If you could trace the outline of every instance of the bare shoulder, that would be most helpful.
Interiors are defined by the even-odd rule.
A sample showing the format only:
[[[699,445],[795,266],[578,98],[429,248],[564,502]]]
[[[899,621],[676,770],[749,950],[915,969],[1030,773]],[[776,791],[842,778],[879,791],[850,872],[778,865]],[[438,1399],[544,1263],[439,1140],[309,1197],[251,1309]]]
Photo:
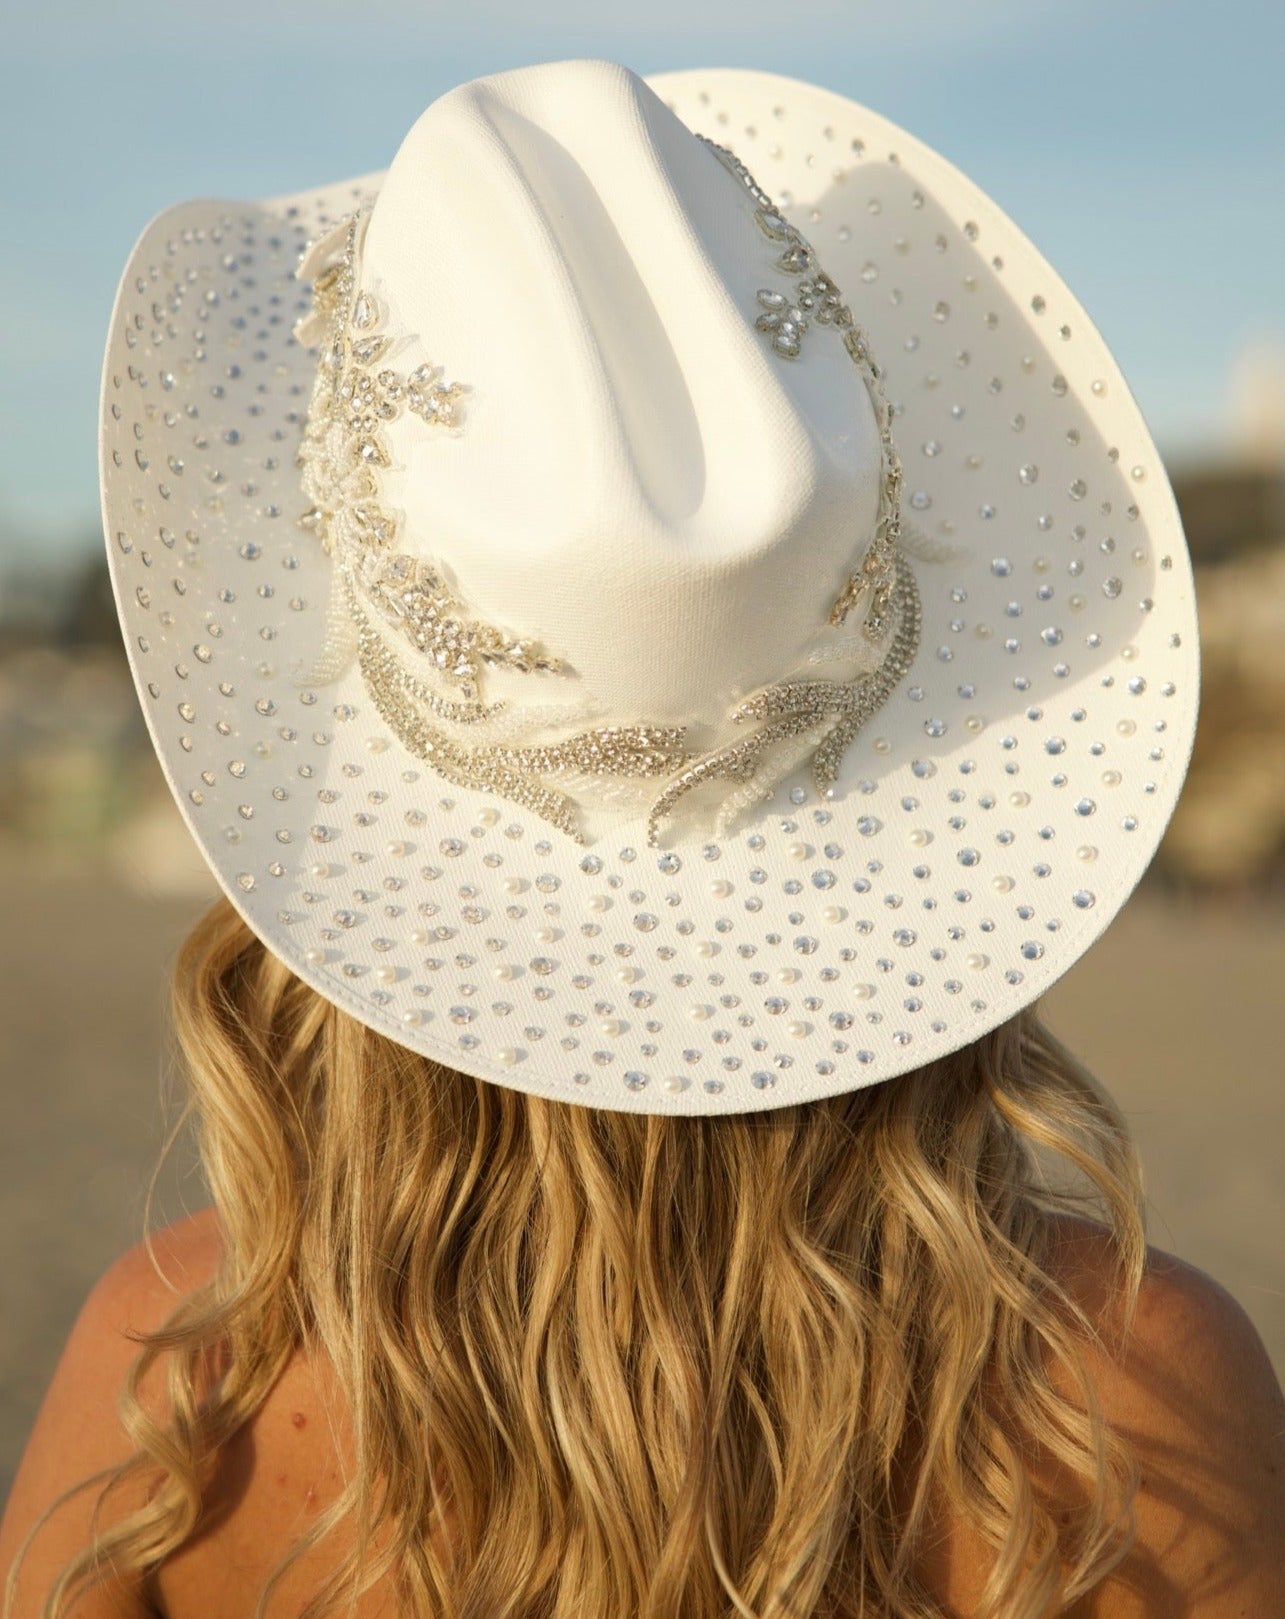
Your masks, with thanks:
[[[222,1447],[203,1494],[200,1525],[148,1579],[102,1585],[74,1607],[78,1619],[215,1619],[252,1612],[263,1582],[283,1552],[339,1494],[351,1462],[346,1411],[327,1363],[296,1352],[258,1407]],[[216,1210],[209,1207],[168,1227],[119,1256],[93,1286],[74,1324],[30,1436],[0,1530],[0,1581],[7,1575],[27,1534],[62,1491],[129,1458],[135,1449],[118,1416],[118,1399],[140,1347],[136,1336],[160,1327],[179,1301],[215,1276],[224,1248]],[[91,1486],[60,1507],[38,1531],[22,1564],[11,1619],[37,1619],[44,1597],[69,1559],[89,1543],[97,1489]],[[277,1589],[286,1611],[301,1605],[349,1541],[339,1531],[314,1555],[303,1557]],[[149,1371],[138,1390],[145,1408],[164,1421],[167,1407],[164,1358]],[[100,1521],[108,1526],[144,1503],[143,1481],[118,1495]],[[360,1600],[356,1619],[388,1619],[390,1594],[380,1587]]]
[[[203,1209],[130,1249],[109,1267],[90,1290],[70,1332],[30,1434],[0,1525],[0,1574],[7,1578],[22,1544],[47,1508],[65,1491],[125,1460],[135,1449],[118,1416],[118,1398],[140,1347],[136,1335],[159,1327],[180,1298],[208,1280],[217,1267],[221,1246],[215,1210]],[[88,1543],[97,1488],[92,1486],[70,1497],[36,1532],[20,1569],[13,1619],[36,1614],[49,1586],[67,1561]],[[104,1588],[76,1608],[87,1618],[145,1615],[152,1611],[142,1589]],[[114,1510],[123,1515],[141,1502],[122,1493]]]
[[[199,1210],[158,1231],[123,1253],[101,1276],[88,1297],[84,1313],[107,1328],[145,1330],[157,1327],[179,1300],[212,1278],[223,1254],[222,1236],[216,1208],[210,1206]]]
[[[1285,1397],[1262,1340],[1240,1303],[1209,1274],[1167,1252],[1150,1247],[1136,1313],[1127,1337],[1108,1350],[1089,1349],[1089,1364],[1106,1419],[1134,1448],[1140,1469],[1135,1550],[1099,1591],[1093,1619],[1140,1618],[1227,1619],[1252,1614],[1285,1613]],[[1103,1321],[1110,1296],[1111,1250],[1106,1229],[1088,1220],[1058,1220],[1053,1271],[1093,1321]]]
[[[1113,1362],[1141,1376],[1144,1367],[1163,1368],[1166,1361],[1178,1361],[1166,1372],[1205,1383],[1232,1380],[1245,1396],[1263,1398],[1278,1415],[1285,1415],[1281,1388],[1259,1334],[1241,1304],[1215,1278],[1179,1257],[1149,1244],[1136,1314],[1122,1354],[1113,1357]],[[1054,1244],[1051,1265],[1055,1276],[1096,1322],[1105,1318],[1113,1279],[1112,1249],[1108,1230],[1094,1220],[1059,1215],[1053,1220]]]

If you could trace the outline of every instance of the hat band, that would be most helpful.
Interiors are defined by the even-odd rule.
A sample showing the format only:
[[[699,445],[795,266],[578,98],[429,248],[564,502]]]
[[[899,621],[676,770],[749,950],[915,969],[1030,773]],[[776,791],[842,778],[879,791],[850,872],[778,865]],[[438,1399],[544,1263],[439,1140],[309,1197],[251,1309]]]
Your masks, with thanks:
[[[795,279],[793,301],[775,288],[759,288],[756,325],[783,359],[796,357],[810,323],[837,329],[868,390],[880,435],[882,464],[875,531],[858,567],[845,578],[809,651],[808,665],[840,660],[859,666],[846,680],[816,679],[807,667],[742,699],[725,716],[733,726],[756,720],[757,728],[698,755],[686,750],[686,725],[599,725],[554,737],[552,730],[598,707],[590,696],[566,706],[483,701],[480,680],[486,667],[543,675],[563,673],[562,659],[536,642],[479,621],[453,593],[432,562],[396,549],[401,517],[381,496],[379,470],[393,464],[381,430],[407,408],[431,427],[456,427],[464,384],[439,381],[440,367],[422,365],[407,377],[383,363],[396,339],[372,290],[360,286],[358,267],[369,207],[359,208],[304,253],[295,275],[313,281],[313,308],[293,329],[299,341],[322,346],[297,463],[309,508],[299,519],[333,560],[335,607],[316,679],[337,676],[355,654],[367,689],[380,715],[405,747],[448,780],[520,803],[582,844],[578,797],[545,778],[575,776],[582,801],[647,809],[648,842],[655,847],[661,824],[700,783],[728,783],[714,803],[714,832],[725,834],[744,810],[767,795],[777,780],[807,757],[819,792],[830,797],[845,749],[910,668],[920,640],[920,604],[914,573],[899,546],[901,467],[891,432],[891,410],[865,336],[805,238],[778,212],[734,153],[700,136],[752,196],[759,230],[781,247],[775,265]],[[832,635],[866,596],[868,609],[857,634]],[[662,791],[639,804],[635,782],[665,777]]]

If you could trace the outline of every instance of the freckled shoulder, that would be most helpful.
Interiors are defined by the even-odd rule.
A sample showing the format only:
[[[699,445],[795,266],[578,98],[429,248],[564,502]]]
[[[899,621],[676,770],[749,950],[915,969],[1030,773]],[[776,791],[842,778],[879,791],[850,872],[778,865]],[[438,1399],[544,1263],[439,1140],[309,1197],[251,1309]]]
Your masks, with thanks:
[[[1050,1272],[1103,1336],[1102,1345],[1080,1342],[1087,1373],[1107,1423],[1133,1447],[1141,1475],[1134,1546],[1119,1565],[1087,1595],[1059,1612],[1062,1619],[1239,1619],[1285,1613],[1285,1400],[1260,1339],[1239,1304],[1210,1277],[1162,1250],[1150,1247],[1136,1316],[1127,1341],[1112,1336],[1112,1253],[1107,1229],[1090,1220],[1060,1215],[1054,1219]],[[973,1529],[944,1505],[921,1576],[950,1619],[962,1619],[978,1610],[994,1554]],[[1057,1510],[1085,1499],[1084,1482],[1039,1446],[1030,1458],[1036,1490]],[[1081,1397],[1065,1367],[1050,1362],[1046,1370],[1054,1390],[1077,1407]]]
[[[0,1577],[8,1574],[24,1541],[42,1515],[62,1493],[127,1460],[135,1449],[118,1416],[118,1398],[140,1347],[132,1335],[158,1328],[179,1298],[209,1278],[218,1264],[220,1241],[214,1210],[204,1210],[154,1235],[152,1246],[162,1276],[142,1243],[118,1258],[92,1287],[71,1330],[25,1448],[0,1527]],[[35,1533],[20,1568],[13,1619],[36,1614],[60,1570],[89,1543],[98,1487],[90,1484],[61,1505]],[[145,1582],[125,1577],[99,1587],[76,1608],[85,1619],[133,1619],[155,1611]],[[116,1493],[100,1521],[106,1527],[143,1503],[142,1480]],[[163,1382],[163,1371],[156,1367],[139,1386],[145,1408],[154,1410]]]
[[[260,1406],[220,1451],[205,1496],[198,1532],[164,1562],[153,1579],[157,1607],[166,1619],[239,1619],[253,1611],[263,1585],[298,1538],[339,1495],[352,1464],[351,1429],[346,1406],[329,1363],[296,1351]],[[317,1548],[302,1555],[280,1582],[272,1600],[272,1611],[297,1612],[353,1544],[348,1526],[343,1524]],[[356,1605],[354,1619],[394,1619],[391,1591],[379,1584]]]
[[[1182,1615],[1182,1619],[1242,1619],[1246,1615],[1285,1614],[1285,1397],[1260,1337],[1240,1304],[1215,1279],[1171,1254],[1151,1246],[1135,1318],[1128,1340],[1113,1350],[1087,1349],[1088,1366],[1107,1421],[1134,1447],[1142,1479],[1135,1506],[1137,1531],[1135,1547],[1085,1607],[1072,1610],[1084,1619],[1143,1619],[1152,1615]],[[1061,1220],[1055,1266],[1062,1281],[1093,1321],[1101,1321],[1109,1296],[1110,1252],[1106,1229],[1086,1220]]]

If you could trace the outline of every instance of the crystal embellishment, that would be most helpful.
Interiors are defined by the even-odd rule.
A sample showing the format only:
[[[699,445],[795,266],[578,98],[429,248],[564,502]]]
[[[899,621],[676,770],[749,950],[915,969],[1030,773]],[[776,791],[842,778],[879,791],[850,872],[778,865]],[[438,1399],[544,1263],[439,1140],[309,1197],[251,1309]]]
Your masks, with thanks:
[[[300,336],[320,323],[326,333],[307,421],[297,457],[303,493],[314,503],[297,521],[318,536],[352,589],[429,659],[466,702],[476,700],[481,666],[557,670],[560,662],[527,639],[511,636],[470,616],[429,563],[395,549],[401,518],[381,497],[378,472],[392,463],[381,429],[405,408],[446,427],[456,423],[462,385],[434,381],[440,368],[422,364],[406,378],[380,363],[394,342],[382,328],[385,315],[374,295],[355,286],[358,236],[365,217],[359,212],[349,218],[340,261],[321,272],[313,283],[314,311]]]
[[[811,773],[823,793],[835,779],[846,747],[909,669],[920,639],[920,604],[913,571],[898,549],[901,466],[890,434],[891,412],[863,334],[802,236],[776,211],[733,153],[702,136],[754,198],[759,228],[780,247],[775,265],[796,278],[791,295],[761,288],[757,324],[784,357],[794,358],[810,322],[838,329],[869,393],[880,433],[883,467],[874,537],[856,570],[840,583],[826,622],[837,627],[870,592],[862,636],[887,649],[878,665],[847,680],[793,678],[767,685],[738,703],[726,717],[746,732],[727,745],[693,754],[684,725],[601,725],[536,743],[487,739],[487,726],[510,705],[483,700],[483,677],[488,668],[542,676],[565,675],[562,658],[542,644],[483,622],[461,601],[432,560],[397,548],[403,518],[384,499],[379,474],[393,462],[383,429],[406,409],[434,428],[457,428],[464,385],[442,380],[442,367],[422,364],[405,376],[389,362],[402,337],[386,329],[386,312],[376,294],[358,284],[360,250],[369,209],[359,208],[305,255],[305,263],[333,244],[332,260],[313,276],[313,310],[294,327],[300,342],[321,345],[313,392],[297,458],[303,493],[311,503],[298,522],[316,536],[334,566],[340,614],[354,636],[358,667],[376,710],[405,747],[448,780],[520,803],[582,844],[577,800],[548,779],[566,771],[597,779],[652,777],[664,782],[646,817],[650,845],[686,793],[702,781],[722,780],[732,784],[719,805],[719,828],[764,794],[768,755],[789,767],[799,756],[776,748],[793,737],[810,746]]]
[[[777,289],[760,288],[756,294],[761,310],[755,321],[756,328],[770,335],[772,350],[787,359],[800,355],[802,335],[812,321],[841,331],[847,351],[859,369],[873,405],[880,436],[883,470],[874,539],[859,569],[850,576],[832,608],[829,623],[838,626],[869,589],[873,595],[863,629],[871,639],[880,640],[888,626],[888,609],[894,586],[893,560],[900,536],[900,496],[903,473],[900,459],[891,431],[892,414],[882,386],[882,373],[871,356],[867,338],[832,279],[821,269],[813,246],[777,209],[740,159],[727,147],[701,134],[700,138],[739,181],[755,203],[754,218],[761,231],[781,249],[776,259],[777,268],[798,279],[793,288],[793,301]]]
[[[735,707],[731,716],[734,721],[759,720],[759,728],[725,747],[711,751],[679,771],[654,804],[648,816],[648,842],[655,846],[660,820],[671,813],[680,796],[701,781],[717,777],[739,782],[752,778],[764,749],[831,719],[810,757],[813,779],[822,795],[835,779],[845,750],[865,721],[879,709],[910,666],[921,636],[921,610],[914,574],[904,556],[894,558],[895,577],[899,592],[898,627],[886,656],[878,669],[850,681],[792,680],[770,685]]]

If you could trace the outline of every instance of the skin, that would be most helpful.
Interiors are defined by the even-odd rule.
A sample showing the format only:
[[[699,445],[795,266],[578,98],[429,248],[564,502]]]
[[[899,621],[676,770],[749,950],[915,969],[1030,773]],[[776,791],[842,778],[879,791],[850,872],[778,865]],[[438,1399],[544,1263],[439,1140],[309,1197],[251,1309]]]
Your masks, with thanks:
[[[1072,1619],[1266,1619],[1285,1612],[1285,1400],[1262,1343],[1242,1308],[1207,1274],[1152,1248],[1135,1326],[1128,1344],[1111,1358],[1099,1353],[1091,1367],[1106,1417],[1138,1447],[1143,1481],[1136,1505],[1138,1536],[1133,1553],[1104,1583],[1065,1612]],[[262,1578],[295,1533],[336,1494],[348,1452],[339,1401],[324,1369],[295,1358],[264,1404],[222,1455],[200,1531],[149,1582],[100,1588],[75,1608],[76,1619],[214,1619],[249,1614]],[[158,1326],[175,1302],[140,1245],[122,1256],[93,1288],[72,1330],[29,1439],[0,1530],[0,1572],[7,1574],[23,1537],[49,1500],[88,1472],[120,1461],[131,1449],[115,1413],[116,1396],[137,1349],[124,1332]],[[942,1515],[922,1576],[951,1619],[964,1619],[976,1610],[988,1555],[966,1526]],[[87,1539],[92,1491],[66,1504],[38,1534],[23,1570],[13,1619],[34,1619],[56,1569]],[[216,1214],[208,1208],[168,1228],[154,1241],[165,1272],[180,1293],[199,1285],[217,1266],[220,1240]],[[1088,1221],[1059,1219],[1056,1269],[1091,1316],[1105,1308],[1106,1249],[1102,1230]],[[269,1612],[294,1614],[334,1551],[305,1560],[284,1585]],[[359,1619],[394,1619],[391,1594],[377,1586],[355,1609]],[[1037,1479],[1053,1490],[1073,1489],[1045,1457],[1035,1459]]]

